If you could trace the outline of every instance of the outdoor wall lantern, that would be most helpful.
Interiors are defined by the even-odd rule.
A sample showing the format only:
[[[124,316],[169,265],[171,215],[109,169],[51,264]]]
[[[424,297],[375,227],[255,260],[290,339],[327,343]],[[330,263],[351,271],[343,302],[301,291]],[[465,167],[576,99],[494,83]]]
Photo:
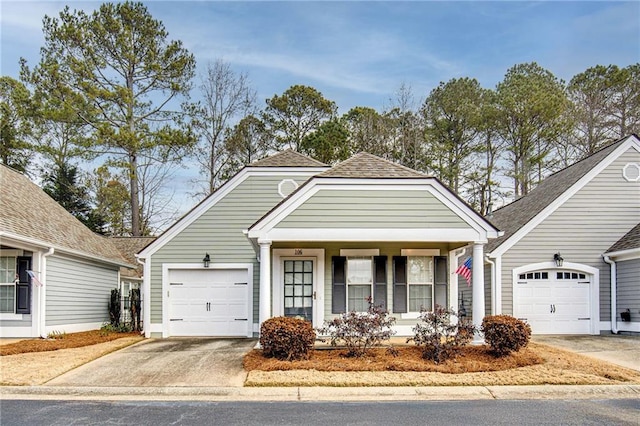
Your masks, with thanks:
[[[204,258],[203,259],[203,263],[205,268],[209,268],[210,262],[210,255],[207,253],[206,253]]]
[[[555,254],[554,254],[553,258],[555,263],[557,267],[562,267],[564,259],[563,258],[559,252]]]

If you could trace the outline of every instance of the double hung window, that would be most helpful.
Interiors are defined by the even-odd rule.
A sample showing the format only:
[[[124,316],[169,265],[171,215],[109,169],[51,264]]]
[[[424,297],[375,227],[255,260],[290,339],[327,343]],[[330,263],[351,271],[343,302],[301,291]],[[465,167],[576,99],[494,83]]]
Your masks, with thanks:
[[[423,309],[429,311],[433,310],[433,295],[434,273],[434,261],[432,256],[408,256],[407,260],[408,308],[408,312],[419,312]]]
[[[0,313],[15,313],[16,279],[16,257],[8,256],[0,256]]]
[[[368,310],[368,300],[372,297],[373,275],[373,261],[372,257],[347,257],[347,310],[352,311],[364,312]]]

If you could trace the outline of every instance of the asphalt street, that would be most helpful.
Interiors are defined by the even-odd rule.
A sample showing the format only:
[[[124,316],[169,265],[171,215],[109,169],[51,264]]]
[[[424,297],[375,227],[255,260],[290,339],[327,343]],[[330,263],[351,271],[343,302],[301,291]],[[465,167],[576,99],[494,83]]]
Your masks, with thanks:
[[[638,425],[640,421],[640,399],[608,399],[575,401],[568,400],[448,401],[339,403],[333,402],[155,402],[129,401],[125,402],[14,400],[0,400],[0,422],[3,426],[24,425],[91,425],[116,424],[155,425],[325,425],[331,424],[352,425],[499,425]]]

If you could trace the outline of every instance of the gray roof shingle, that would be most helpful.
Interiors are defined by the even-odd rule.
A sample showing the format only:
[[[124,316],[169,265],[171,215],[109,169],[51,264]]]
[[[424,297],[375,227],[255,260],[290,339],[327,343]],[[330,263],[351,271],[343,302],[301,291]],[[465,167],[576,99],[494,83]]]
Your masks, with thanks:
[[[400,165],[365,152],[361,152],[346,160],[340,163],[328,170],[317,175],[317,177],[360,178],[424,178],[429,177],[424,174],[404,166]]]
[[[107,238],[94,233],[67,211],[24,175],[5,166],[0,164],[0,230],[9,233],[59,248],[81,253],[112,263],[123,265],[128,264],[113,243]]]
[[[606,253],[611,253],[625,250],[629,250],[636,249],[640,248],[640,223],[633,228],[625,235],[613,245],[608,249]]]
[[[503,236],[488,243],[486,249],[489,252],[496,249],[522,227],[536,216],[550,204],[559,197],[585,175],[602,161],[627,139],[623,138],[609,145],[588,157],[549,176],[528,194],[509,204],[494,211],[488,218],[497,228],[505,232]]]
[[[143,275],[143,266],[137,262],[135,255],[148,245],[154,241],[157,237],[153,236],[147,236],[145,237],[111,237],[110,240],[117,248],[124,258],[132,265],[136,265],[136,269],[120,268],[121,275],[127,277],[134,277],[141,278]]]
[[[328,167],[326,164],[292,150],[291,148],[260,160],[258,160],[248,165],[247,167]]]

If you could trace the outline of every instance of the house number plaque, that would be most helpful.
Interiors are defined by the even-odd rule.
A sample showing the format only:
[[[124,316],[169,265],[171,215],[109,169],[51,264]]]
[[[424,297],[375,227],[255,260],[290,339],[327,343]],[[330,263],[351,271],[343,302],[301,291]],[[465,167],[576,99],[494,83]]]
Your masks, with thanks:
[[[303,250],[301,249],[294,249],[294,255],[298,256],[302,256],[303,254]]]

